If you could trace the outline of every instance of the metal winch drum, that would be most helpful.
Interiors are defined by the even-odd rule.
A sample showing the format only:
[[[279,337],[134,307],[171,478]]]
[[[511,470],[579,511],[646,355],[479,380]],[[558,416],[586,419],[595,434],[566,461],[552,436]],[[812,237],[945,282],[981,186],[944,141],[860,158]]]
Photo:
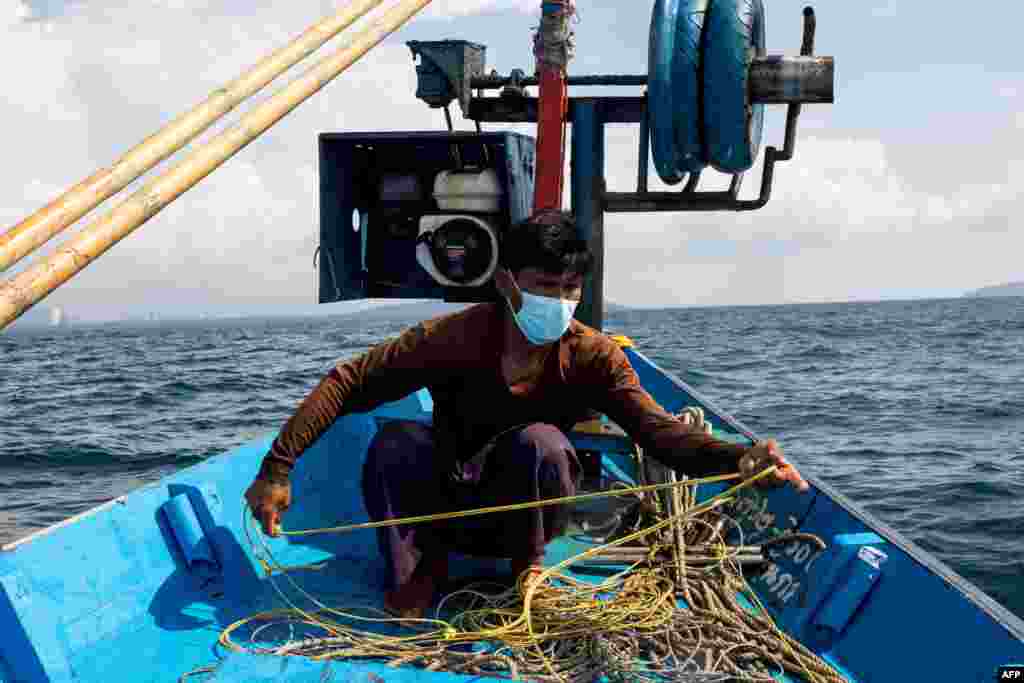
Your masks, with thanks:
[[[735,174],[744,172],[752,167],[759,151],[763,124],[764,104],[753,101],[750,74],[755,58],[765,56],[765,20],[763,0],[656,0],[652,14],[649,49],[649,120],[653,160],[659,176],[668,184],[677,184],[690,173],[698,173],[708,166],[724,173]]]

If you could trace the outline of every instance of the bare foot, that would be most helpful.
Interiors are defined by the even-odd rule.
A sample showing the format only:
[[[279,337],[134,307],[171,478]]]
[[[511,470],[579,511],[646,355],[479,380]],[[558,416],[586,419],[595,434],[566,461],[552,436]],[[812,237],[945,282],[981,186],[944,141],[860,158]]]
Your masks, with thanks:
[[[435,557],[430,555],[422,557],[412,576],[407,582],[397,587],[385,595],[385,605],[388,610],[403,618],[422,618],[433,602],[436,588],[448,578],[448,556],[446,552]]]
[[[402,618],[422,618],[432,603],[436,585],[434,577],[428,574],[421,576],[414,576],[406,583],[385,594],[385,605],[388,610]]]

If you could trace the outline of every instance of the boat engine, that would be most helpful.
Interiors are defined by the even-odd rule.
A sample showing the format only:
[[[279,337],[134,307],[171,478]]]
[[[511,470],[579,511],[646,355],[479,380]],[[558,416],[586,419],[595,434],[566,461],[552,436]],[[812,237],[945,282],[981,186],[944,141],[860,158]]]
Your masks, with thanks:
[[[320,138],[320,246],[317,258],[320,302],[372,298],[431,299],[465,303],[497,300],[492,277],[499,261],[499,246],[505,229],[529,216],[532,201],[535,145],[533,138],[510,132],[442,132],[328,133]]]
[[[498,263],[499,243],[497,221],[502,193],[497,175],[492,169],[464,169],[453,171],[442,171],[435,177],[434,198],[441,211],[478,212],[485,214],[455,213],[423,216],[420,221],[420,230],[417,242],[417,261],[432,278],[440,284],[449,287],[475,287],[483,285],[491,278]]]

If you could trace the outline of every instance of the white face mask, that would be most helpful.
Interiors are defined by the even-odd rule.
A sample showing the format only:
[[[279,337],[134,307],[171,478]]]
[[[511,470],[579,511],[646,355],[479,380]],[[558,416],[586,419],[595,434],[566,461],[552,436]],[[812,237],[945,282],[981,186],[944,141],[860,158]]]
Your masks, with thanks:
[[[523,291],[516,285],[522,299],[522,307],[517,313],[510,301],[506,298],[517,325],[526,338],[531,344],[540,345],[557,341],[567,331],[578,304],[577,301],[538,296]]]

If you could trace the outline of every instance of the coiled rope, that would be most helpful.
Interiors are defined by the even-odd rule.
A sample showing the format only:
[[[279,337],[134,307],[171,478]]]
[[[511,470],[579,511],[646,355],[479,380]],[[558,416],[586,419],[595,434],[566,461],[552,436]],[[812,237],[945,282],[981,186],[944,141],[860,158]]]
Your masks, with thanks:
[[[769,683],[784,673],[809,683],[846,683],[840,672],[777,627],[744,577],[740,562],[752,546],[744,546],[742,526],[723,511],[737,493],[776,471],[774,465],[697,505],[696,486],[741,478],[735,474],[635,486],[533,502],[375,522],[282,532],[286,536],[347,532],[579,502],[614,496],[646,496],[635,524],[621,535],[537,573],[524,572],[513,587],[493,593],[487,583],[474,584],[443,597],[431,618],[397,618],[374,606],[330,607],[308,592],[290,575],[293,571],[321,566],[287,567],[277,562],[261,532],[252,533],[253,517],[243,509],[243,527],[253,553],[286,608],[262,612],[230,624],[218,640],[229,651],[282,656],[303,656],[315,660],[381,660],[394,667],[410,665],[428,670],[536,680],[548,683],[585,683],[604,676],[615,683],[750,681]],[[627,567],[598,583],[583,582],[562,572],[571,566],[600,557],[621,561]],[[728,547],[724,536],[730,527],[739,531],[739,546]],[[702,414],[692,413],[686,422],[696,429],[706,429]],[[181,677],[215,673],[215,667],[202,667]],[[660,505],[655,492],[667,492],[669,505]],[[291,598],[285,588],[297,593],[299,600]]]
[[[229,625],[218,641],[228,650],[326,660],[377,659],[394,666],[411,665],[430,670],[528,679],[556,683],[582,683],[604,675],[616,683],[668,681],[770,681],[782,671],[812,683],[839,683],[845,680],[838,672],[775,626],[726,547],[721,523],[723,505],[741,490],[775,470],[770,468],[696,506],[694,486],[739,477],[730,475],[644,486],[519,505],[514,510],[615,495],[636,495],[671,489],[682,504],[677,514],[646,520],[640,528],[612,541],[598,545],[532,576],[522,575],[514,588],[488,594],[485,584],[470,586],[443,597],[433,618],[395,618],[374,607],[331,608],[303,589],[275,559],[261,533],[253,535],[251,515],[245,514],[245,531],[255,555],[268,571],[268,581],[288,608],[262,612]],[[561,572],[570,566],[620,549],[630,550],[646,539],[647,556],[598,584],[585,583]],[[711,531],[703,550],[716,552],[719,561],[707,567],[685,567],[685,553],[674,559],[664,559],[665,542],[693,527]],[[354,531],[367,525],[285,532],[292,535]],[[312,607],[300,607],[278,581],[288,584]],[[405,524],[453,517],[425,516],[396,521]],[[758,608],[757,612],[739,605],[737,591]],[[249,629],[248,644],[237,638]],[[488,513],[466,510],[460,516]],[[677,596],[685,599],[686,607],[677,605]],[[511,506],[500,506],[487,512],[503,511]],[[392,634],[372,629],[391,627]],[[272,631],[289,635],[268,638]]]

